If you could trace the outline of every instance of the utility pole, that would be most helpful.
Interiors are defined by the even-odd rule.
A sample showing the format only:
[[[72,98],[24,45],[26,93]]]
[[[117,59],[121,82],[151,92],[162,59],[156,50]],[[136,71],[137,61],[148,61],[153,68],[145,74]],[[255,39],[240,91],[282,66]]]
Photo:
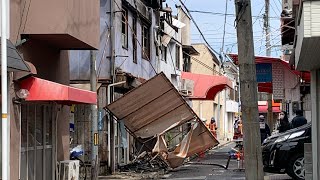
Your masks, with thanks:
[[[256,69],[254,54],[253,37],[252,23],[251,4],[250,0],[235,0],[236,14],[237,40],[238,38],[238,52],[240,75],[241,106],[243,123],[244,137],[244,146],[245,154],[244,154],[246,162],[245,165],[245,172],[247,180],[259,180],[264,179],[263,167],[262,160],[261,143],[259,127],[258,115],[257,92]]]
[[[269,18],[269,14],[270,0],[265,0],[265,6],[264,23],[264,28],[266,35],[266,56],[270,57],[271,56],[271,52],[270,35],[270,29]],[[273,119],[272,102],[272,93],[269,92],[268,95],[268,101],[267,99],[268,105],[268,109],[267,118],[268,124],[272,130],[273,128]]]
[[[98,154],[99,141],[98,130],[98,119],[97,115],[98,115],[97,109],[97,105],[95,105],[97,104],[91,105],[91,143],[92,141],[91,148],[91,179],[93,180],[97,180],[98,178],[98,171],[99,167]],[[91,91],[96,92],[97,92],[97,83],[96,64],[96,55],[95,51],[91,50],[90,53],[90,85]]]
[[[108,125],[108,167],[111,174],[115,172],[116,165],[115,158],[115,142],[116,134],[115,134],[117,126],[116,127],[117,123],[113,118],[113,114],[109,114]],[[112,83],[116,82],[115,61],[115,45],[116,39],[115,35],[116,15],[117,10],[115,8],[115,0],[110,0],[110,19],[111,29],[110,27],[111,33],[111,44],[110,48],[111,54],[110,72],[112,79]],[[110,104],[113,100],[114,94],[114,89],[109,83],[107,93],[108,102],[106,103]],[[121,12],[120,9],[119,12]]]

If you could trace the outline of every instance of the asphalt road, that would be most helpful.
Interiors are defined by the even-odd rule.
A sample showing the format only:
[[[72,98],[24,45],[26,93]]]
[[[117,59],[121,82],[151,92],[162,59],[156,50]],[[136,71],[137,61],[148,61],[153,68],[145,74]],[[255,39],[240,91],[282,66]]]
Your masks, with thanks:
[[[239,170],[237,160],[231,159],[229,165],[228,170],[213,164],[223,165],[224,167],[227,163],[228,157],[228,153],[235,144],[231,143],[218,149],[210,150],[204,158],[193,159],[190,163],[185,164],[185,165],[171,171],[163,177],[163,179],[174,180],[236,180],[245,179],[245,174],[243,170]],[[265,179],[291,179],[286,175],[270,174],[266,174]],[[240,169],[245,167],[241,167],[241,163],[239,163]]]

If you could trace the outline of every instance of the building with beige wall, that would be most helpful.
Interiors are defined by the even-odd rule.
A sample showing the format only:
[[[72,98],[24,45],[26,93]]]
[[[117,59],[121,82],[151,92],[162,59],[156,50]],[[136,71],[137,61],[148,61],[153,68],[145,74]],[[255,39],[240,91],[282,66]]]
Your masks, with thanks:
[[[225,91],[223,90],[217,94],[215,98],[211,100],[192,100],[193,109],[201,119],[205,120],[208,124],[213,116],[216,120],[218,128],[217,133],[219,139],[224,137],[225,132],[224,131],[224,125],[225,107],[224,95]],[[195,50],[199,52],[199,55],[193,56],[191,63],[191,73],[209,75],[220,75],[220,63],[217,57],[214,52],[205,45],[206,44],[200,43],[202,44],[192,44]]]

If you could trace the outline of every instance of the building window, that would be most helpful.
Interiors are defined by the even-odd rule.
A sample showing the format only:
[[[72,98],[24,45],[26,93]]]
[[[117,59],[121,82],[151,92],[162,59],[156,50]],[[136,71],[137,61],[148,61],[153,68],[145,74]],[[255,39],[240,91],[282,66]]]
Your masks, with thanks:
[[[162,55],[162,60],[166,62],[167,62],[167,47],[163,46],[161,47],[163,48]]]
[[[217,74],[216,65],[217,64],[213,64],[213,74]]]
[[[151,59],[150,58],[150,34],[148,26],[142,23],[142,57],[147,60]]]
[[[183,71],[186,72],[191,72],[191,60],[190,56],[186,55],[183,55]]]
[[[121,37],[122,47],[127,49],[128,47],[128,22],[127,24],[128,20],[128,10],[124,9],[122,9],[122,35]]]
[[[176,68],[179,69],[180,69],[180,46],[178,45],[176,45]]]
[[[133,18],[132,23],[132,37],[133,53],[133,62],[136,63],[137,63],[137,35],[136,37],[137,33],[137,29],[136,26],[137,22],[135,18]]]

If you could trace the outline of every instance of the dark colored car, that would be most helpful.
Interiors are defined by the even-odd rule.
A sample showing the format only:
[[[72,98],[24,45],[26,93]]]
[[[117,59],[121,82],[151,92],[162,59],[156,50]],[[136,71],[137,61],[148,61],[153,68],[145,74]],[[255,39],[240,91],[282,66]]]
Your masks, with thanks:
[[[265,172],[278,173],[286,173],[294,179],[304,179],[305,174],[304,165],[304,143],[311,143],[311,123],[306,124],[300,127],[289,130],[283,133],[268,137],[262,144],[262,153],[264,169]]]

